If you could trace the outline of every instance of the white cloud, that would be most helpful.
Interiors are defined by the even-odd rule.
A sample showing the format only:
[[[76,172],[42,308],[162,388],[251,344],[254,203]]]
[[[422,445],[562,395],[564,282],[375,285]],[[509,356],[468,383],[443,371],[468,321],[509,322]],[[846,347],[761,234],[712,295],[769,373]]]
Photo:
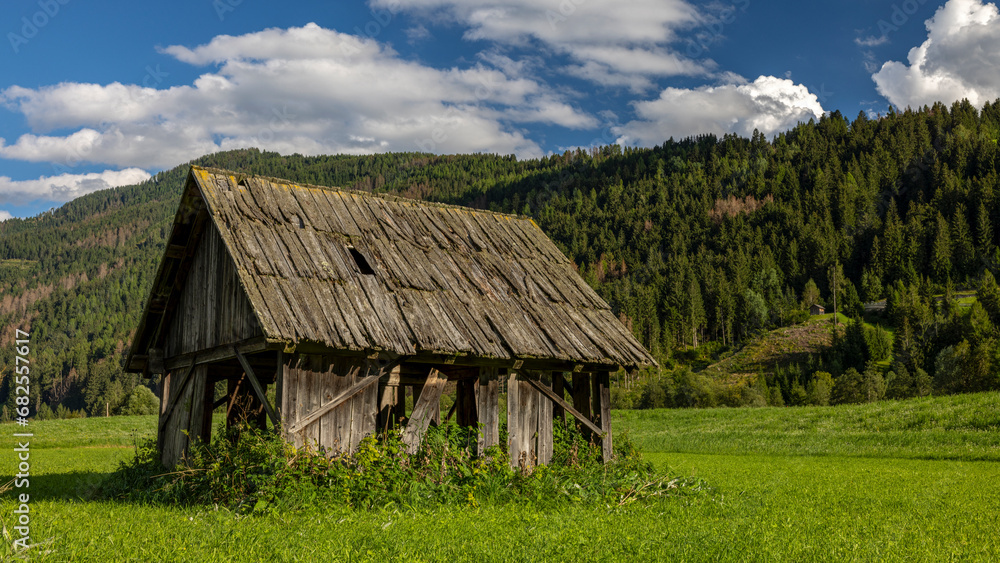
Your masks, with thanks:
[[[570,57],[573,62],[563,69],[571,74],[603,85],[627,86],[636,91],[647,89],[653,85],[650,77],[709,75],[715,65],[710,61],[695,61],[670,49],[677,39],[677,31],[700,23],[704,18],[687,1],[679,0],[519,0],[370,0],[372,6],[393,9],[404,9],[452,20],[469,27],[465,34],[467,40],[486,40],[514,46],[526,46],[536,42],[545,48]]]
[[[732,83],[713,87],[707,86],[695,89],[666,88],[658,99],[633,103],[639,118],[614,129],[621,143],[651,145],[661,143],[671,137],[678,139],[705,133],[723,134],[732,132],[749,137],[755,128],[767,136],[789,129],[799,122],[819,117],[825,112],[815,94],[810,93],[806,87],[788,80],[771,76],[762,76],[749,83]]]
[[[12,218],[13,216],[11,213],[5,210],[0,210],[0,222],[5,221]]]
[[[17,181],[0,176],[0,204],[9,205],[20,205],[39,200],[63,203],[92,192],[109,188],[140,183],[150,178],[150,174],[143,170],[135,168],[124,169],[124,170],[82,174],[62,174],[57,176],[43,177],[35,180]],[[6,211],[0,211],[0,220],[8,219],[12,216]]]
[[[239,36],[219,36],[203,46],[169,46],[162,51],[192,65],[217,65],[214,71],[203,74],[191,84],[159,89],[113,83],[109,85],[68,83],[34,89],[14,86],[0,92],[0,103],[23,114],[35,133],[23,135],[10,145],[0,140],[0,157],[61,163],[71,166],[81,161],[150,168],[166,168],[210,152],[253,146],[284,153],[325,154],[420,150],[439,153],[483,151],[538,156],[543,151],[516,126],[523,123],[540,123],[572,128],[595,127],[597,120],[570,105],[546,85],[483,62],[469,68],[436,69],[400,58],[395,51],[377,42],[309,24],[301,28],[271,29]],[[67,134],[46,134],[69,129]]]
[[[887,35],[875,36],[869,36],[862,38],[861,37],[855,38],[855,43],[859,46],[868,48],[873,47],[880,46],[889,42],[889,38]]]
[[[965,97],[977,107],[1000,96],[1000,14],[995,4],[974,0],[951,0],[939,8],[933,17],[925,22],[929,35],[921,45],[910,50],[907,64],[895,61],[886,62],[873,76],[879,92],[895,105],[901,107],[921,107],[939,101],[949,104]]]

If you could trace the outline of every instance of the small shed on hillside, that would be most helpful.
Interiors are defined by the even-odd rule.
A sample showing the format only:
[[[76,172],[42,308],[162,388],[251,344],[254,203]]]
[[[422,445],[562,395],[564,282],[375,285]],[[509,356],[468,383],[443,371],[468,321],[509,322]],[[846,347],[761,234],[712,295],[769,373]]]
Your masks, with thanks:
[[[810,315],[816,316],[817,315],[821,315],[825,314],[825,308],[818,304],[814,304],[810,306]]]
[[[509,444],[512,462],[529,465],[551,461],[553,418],[571,414],[602,447],[606,458],[611,455],[609,372],[656,364],[654,360],[578,274],[573,265],[529,218],[341,189],[319,187],[192,166],[168,242],[129,353],[126,369],[159,378],[161,391],[158,443],[164,465],[172,466],[185,455],[190,439],[210,439],[212,411],[225,405],[229,423],[248,418],[265,427],[268,421],[289,441],[334,452],[354,449],[364,435],[402,426],[405,444],[415,451],[430,422],[440,419],[440,400],[447,381],[455,382],[457,398],[448,415],[464,425],[481,425],[479,451],[498,443],[500,386],[506,386]],[[222,380],[227,391],[215,393]],[[407,389],[414,400],[407,408]]]

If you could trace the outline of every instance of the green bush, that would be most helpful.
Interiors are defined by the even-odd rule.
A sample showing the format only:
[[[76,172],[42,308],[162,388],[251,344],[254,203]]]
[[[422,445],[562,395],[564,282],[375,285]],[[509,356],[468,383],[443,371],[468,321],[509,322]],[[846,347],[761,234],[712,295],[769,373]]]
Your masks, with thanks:
[[[153,392],[147,387],[143,385],[138,385],[127,398],[120,410],[119,414],[128,416],[133,415],[146,415],[155,414],[159,406],[159,400]]]
[[[704,481],[655,472],[626,437],[615,436],[615,459],[604,465],[598,448],[584,439],[574,427],[557,422],[554,426],[552,463],[529,471],[510,467],[510,459],[503,447],[493,447],[482,456],[474,455],[477,431],[454,426],[430,427],[417,454],[407,455],[398,433],[363,439],[354,454],[329,457],[304,449],[297,449],[274,434],[243,427],[227,433],[221,428],[212,444],[195,444],[186,462],[169,472],[164,472],[152,441],[138,446],[134,457],[123,464],[102,484],[100,497],[132,501],[226,506],[239,512],[267,511],[279,508],[295,508],[317,503],[336,503],[360,509],[387,507],[414,508],[438,504],[475,506],[483,504],[530,503],[541,508],[570,504],[620,505],[658,497],[698,494],[707,491]]]

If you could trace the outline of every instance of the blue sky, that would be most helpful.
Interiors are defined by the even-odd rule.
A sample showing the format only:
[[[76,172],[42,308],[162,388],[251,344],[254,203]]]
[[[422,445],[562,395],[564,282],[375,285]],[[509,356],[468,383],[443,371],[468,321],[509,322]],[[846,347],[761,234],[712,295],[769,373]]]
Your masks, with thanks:
[[[0,13],[0,217],[32,215],[96,189],[135,182],[209,152],[252,146],[285,153],[320,154],[420,150],[437,153],[492,152],[532,157],[576,147],[615,143],[646,147],[704,132],[751,134],[755,128],[769,136],[836,109],[852,120],[859,113],[969,98],[977,107],[1000,96],[1000,15],[995,5],[981,0],[843,0],[834,2],[739,0],[374,0],[338,3],[288,0],[280,3],[257,0],[185,0],[170,2],[51,0],[7,0]]]

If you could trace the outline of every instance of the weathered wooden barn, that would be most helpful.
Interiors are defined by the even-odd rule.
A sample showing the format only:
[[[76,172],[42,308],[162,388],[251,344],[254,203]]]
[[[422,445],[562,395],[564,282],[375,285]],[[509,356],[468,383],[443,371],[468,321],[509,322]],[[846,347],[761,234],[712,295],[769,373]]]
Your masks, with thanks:
[[[191,439],[209,440],[212,411],[225,406],[229,424],[243,417],[278,429],[287,440],[332,452],[353,449],[364,436],[382,429],[402,427],[405,444],[415,451],[430,422],[440,419],[440,400],[447,381],[455,382],[457,397],[448,415],[463,425],[480,425],[479,450],[498,444],[500,386],[506,386],[509,444],[512,463],[531,465],[552,459],[552,419],[570,414],[602,447],[606,459],[611,455],[609,372],[656,363],[575,270],[574,266],[529,218],[340,189],[318,187],[192,166],[164,253],[127,360],[127,370],[159,378],[161,393],[158,442],[164,464],[172,467],[185,453]],[[408,388],[413,406],[404,401]]]

